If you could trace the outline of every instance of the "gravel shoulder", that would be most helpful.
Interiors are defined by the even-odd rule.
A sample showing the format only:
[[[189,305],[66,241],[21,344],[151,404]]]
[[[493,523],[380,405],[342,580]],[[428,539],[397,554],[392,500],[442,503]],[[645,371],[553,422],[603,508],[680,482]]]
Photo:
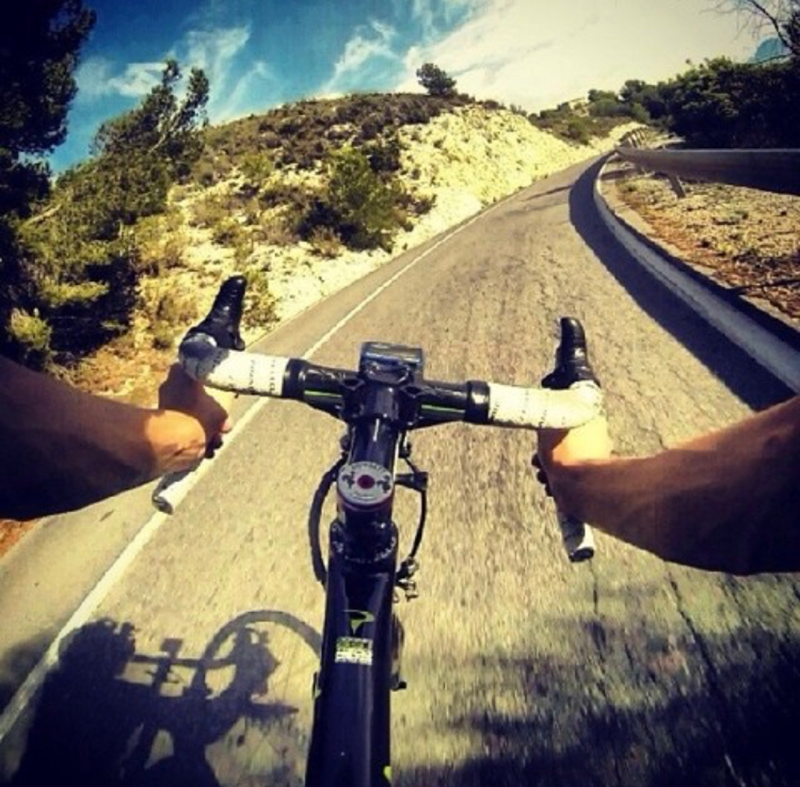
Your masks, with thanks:
[[[666,178],[638,172],[633,165],[618,163],[611,166],[606,181],[606,191],[622,218],[665,249],[727,289],[795,328],[800,328],[800,197],[714,183],[687,182],[683,184],[687,196],[677,196]]]

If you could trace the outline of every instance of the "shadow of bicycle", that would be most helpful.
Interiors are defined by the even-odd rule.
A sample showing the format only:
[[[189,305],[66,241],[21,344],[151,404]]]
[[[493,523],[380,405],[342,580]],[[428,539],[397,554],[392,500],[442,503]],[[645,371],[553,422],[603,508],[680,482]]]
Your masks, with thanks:
[[[57,668],[47,677],[36,706],[35,714],[12,784],[16,787],[49,785],[159,787],[182,785],[217,787],[222,783],[301,785],[310,728],[311,680],[322,647],[319,633],[289,613],[266,610],[243,613],[218,630],[200,657],[183,656],[181,639],[165,639],[157,656],[137,652],[133,625],[106,619],[91,623],[74,632],[63,647]]]

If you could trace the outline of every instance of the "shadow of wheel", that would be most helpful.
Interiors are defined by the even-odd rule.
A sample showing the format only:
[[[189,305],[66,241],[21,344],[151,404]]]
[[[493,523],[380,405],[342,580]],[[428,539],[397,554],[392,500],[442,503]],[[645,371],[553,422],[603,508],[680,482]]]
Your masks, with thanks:
[[[222,785],[273,785],[281,787],[302,787],[312,720],[312,682],[321,654],[321,636],[315,629],[291,614],[276,610],[258,610],[244,613],[231,620],[214,635],[202,655],[187,694],[204,695],[206,707],[233,702],[238,707],[206,714],[204,736],[198,736],[190,714],[183,714],[185,730],[178,729],[174,723],[167,726],[172,740],[150,752],[150,766],[145,768],[137,787],[160,787],[190,783],[195,787],[218,787]],[[208,718],[232,719],[238,719],[225,729],[208,729]]]

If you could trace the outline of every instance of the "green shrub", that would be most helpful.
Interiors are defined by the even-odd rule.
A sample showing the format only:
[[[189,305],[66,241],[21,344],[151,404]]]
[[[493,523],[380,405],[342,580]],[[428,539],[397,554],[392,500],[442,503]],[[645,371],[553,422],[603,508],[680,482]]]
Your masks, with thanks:
[[[34,368],[43,368],[49,363],[51,356],[50,345],[52,330],[46,321],[41,318],[37,313],[31,314],[21,309],[12,309],[8,329],[11,336],[21,349],[24,361]]]
[[[213,185],[217,182],[218,176],[216,169],[211,161],[207,159],[203,159],[196,163],[193,170],[193,177],[198,183],[205,187],[209,187]]]
[[[144,275],[159,275],[165,270],[184,266],[184,257],[188,241],[180,223],[180,217],[176,214],[166,221],[160,216],[148,217],[137,222],[133,231],[133,235],[137,258],[137,270]]]
[[[180,290],[172,289],[166,291],[158,288],[151,296],[151,302],[148,306],[151,332],[153,337],[153,346],[157,349],[168,349],[172,347],[178,335],[184,331],[194,322],[198,315],[195,300],[191,296],[182,294]]]
[[[158,323],[150,327],[153,335],[152,345],[155,349],[164,350],[169,350],[174,346],[178,332],[176,328],[165,323]]]
[[[246,327],[266,329],[269,324],[277,320],[277,301],[270,291],[267,272],[256,265],[252,265],[244,269],[244,275],[247,281],[247,285],[243,315],[243,320]]]
[[[155,311],[155,318],[171,325],[186,326],[197,316],[194,301],[191,297],[182,294],[173,288],[160,295]]]
[[[387,139],[376,142],[367,148],[366,152],[370,165],[374,172],[379,173],[387,173],[396,172],[401,169],[401,147],[400,142],[397,136],[393,135]]]
[[[589,112],[592,116],[601,117],[630,117],[632,112],[630,107],[613,97],[603,97],[590,104],[589,108]]]
[[[251,234],[238,225],[239,228],[231,244],[234,251],[234,262],[237,268],[243,268],[248,259],[253,252],[254,248],[254,242]]]
[[[575,117],[568,120],[564,133],[567,138],[580,144],[588,144],[591,136],[590,127],[588,122],[585,118]]]
[[[239,168],[246,180],[258,186],[263,185],[274,171],[274,162],[272,157],[269,152],[262,150],[256,150],[243,153],[239,156],[238,164]]]
[[[341,240],[331,227],[319,226],[312,231],[308,240],[312,247],[315,253],[323,257],[331,259],[335,258],[341,253],[342,247]]]
[[[226,246],[235,246],[240,240],[244,230],[240,223],[234,217],[227,216],[211,227],[211,236],[214,243]]]
[[[214,195],[210,195],[199,200],[193,205],[192,210],[191,218],[189,223],[193,226],[198,227],[212,228],[227,219],[230,211],[224,206],[222,201],[219,196]]]
[[[305,214],[304,210],[298,207],[291,206],[286,209],[263,216],[259,225],[253,232],[253,240],[274,245],[291,245],[297,243],[301,238],[298,229]]]
[[[329,163],[329,180],[323,207],[329,209],[320,211],[327,220],[322,222],[323,226],[331,226],[348,246],[361,249],[378,248],[390,249],[393,236],[398,227],[397,203],[399,188],[393,184],[384,182],[373,170],[366,156],[360,151],[350,148],[346,148],[334,154]]]
[[[130,324],[137,298],[138,256],[129,231],[120,231],[119,237],[113,240],[93,240],[80,230],[83,206],[79,203],[62,203],[59,210],[43,219],[29,221],[20,231],[22,242],[22,263],[29,286],[29,312],[38,307],[40,317],[51,327],[50,343],[53,353],[62,355],[54,359],[65,363],[92,351],[126,330]]]
[[[424,215],[432,210],[436,201],[436,194],[431,195],[423,195],[415,198],[413,204],[414,209],[417,215]]]

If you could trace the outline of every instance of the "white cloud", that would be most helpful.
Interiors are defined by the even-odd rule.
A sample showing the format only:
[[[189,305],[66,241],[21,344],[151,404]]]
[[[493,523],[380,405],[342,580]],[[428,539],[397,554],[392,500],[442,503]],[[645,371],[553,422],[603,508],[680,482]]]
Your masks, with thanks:
[[[434,0],[412,0],[411,5],[411,18],[420,22],[426,37],[430,36],[434,30],[434,21],[435,17],[434,8]]]
[[[223,89],[227,82],[235,59],[247,43],[250,37],[249,27],[240,27],[193,30],[188,32],[183,47],[186,51],[185,61],[189,66],[202,68],[210,80],[212,88],[216,85]]]
[[[129,63],[121,75],[109,79],[109,84],[113,91],[125,97],[138,98],[149,92],[153,86],[159,82],[165,66],[165,62],[153,62],[149,63]]]
[[[260,61],[249,63],[244,71],[239,57],[248,43],[251,33],[249,26],[209,28],[190,30],[179,49],[186,53],[178,59],[190,67],[202,68],[209,80],[210,88],[208,111],[212,121],[228,120],[245,113],[242,97],[250,84],[265,72],[266,65]]]
[[[376,21],[371,21],[368,27],[359,27],[354,34],[346,44],[341,55],[334,65],[334,72],[330,80],[318,92],[325,94],[340,92],[349,78],[363,70],[369,62],[375,58],[393,60],[398,60],[397,56],[392,49],[391,43],[397,32],[389,25]]]
[[[422,27],[424,39],[429,40],[436,37],[440,26],[446,29],[452,26],[457,17],[466,12],[475,11],[486,5],[487,0],[410,0],[410,13],[411,19],[419,23]],[[409,0],[400,0],[406,6]]]
[[[755,49],[751,38],[743,34],[733,17],[711,13],[712,0],[672,0],[668,2],[643,2],[639,0],[572,0],[568,7],[550,0],[487,0],[463,25],[439,41],[410,49],[405,56],[406,72],[397,90],[419,90],[414,73],[423,62],[434,62],[457,79],[458,89],[481,98],[494,98],[535,110],[585,94],[589,88],[617,89],[629,78],[656,80],[674,75],[684,67],[687,57],[697,61],[719,54],[745,58]],[[429,6],[428,0],[415,0],[420,14]]]
[[[219,95],[212,109],[213,118],[215,122],[229,121],[266,107],[269,102],[269,91],[278,85],[277,77],[264,61],[255,61],[237,80],[231,90]]]
[[[248,27],[231,27],[188,31],[184,40],[163,56],[165,60],[158,62],[133,62],[122,67],[103,57],[91,57],[81,64],[76,74],[79,91],[79,100],[90,100],[116,95],[131,98],[138,98],[149,92],[159,81],[167,59],[171,57],[176,58],[182,66],[203,68],[210,81],[212,108],[216,103],[229,104],[231,100],[231,90],[236,90],[242,79],[234,77],[237,57],[249,40],[250,32]],[[265,65],[259,62],[251,64],[249,74],[256,76],[263,72]],[[231,84],[234,79],[236,83],[232,89]]]
[[[75,73],[78,90],[77,99],[80,101],[106,95],[109,93],[108,82],[112,68],[111,62],[105,58],[97,56],[82,61]]]
[[[114,75],[115,65],[109,60],[102,57],[92,57],[82,63],[76,73],[79,100],[89,100],[112,95],[137,98],[147,93],[159,80],[164,67],[164,62],[129,63],[121,72]]]

